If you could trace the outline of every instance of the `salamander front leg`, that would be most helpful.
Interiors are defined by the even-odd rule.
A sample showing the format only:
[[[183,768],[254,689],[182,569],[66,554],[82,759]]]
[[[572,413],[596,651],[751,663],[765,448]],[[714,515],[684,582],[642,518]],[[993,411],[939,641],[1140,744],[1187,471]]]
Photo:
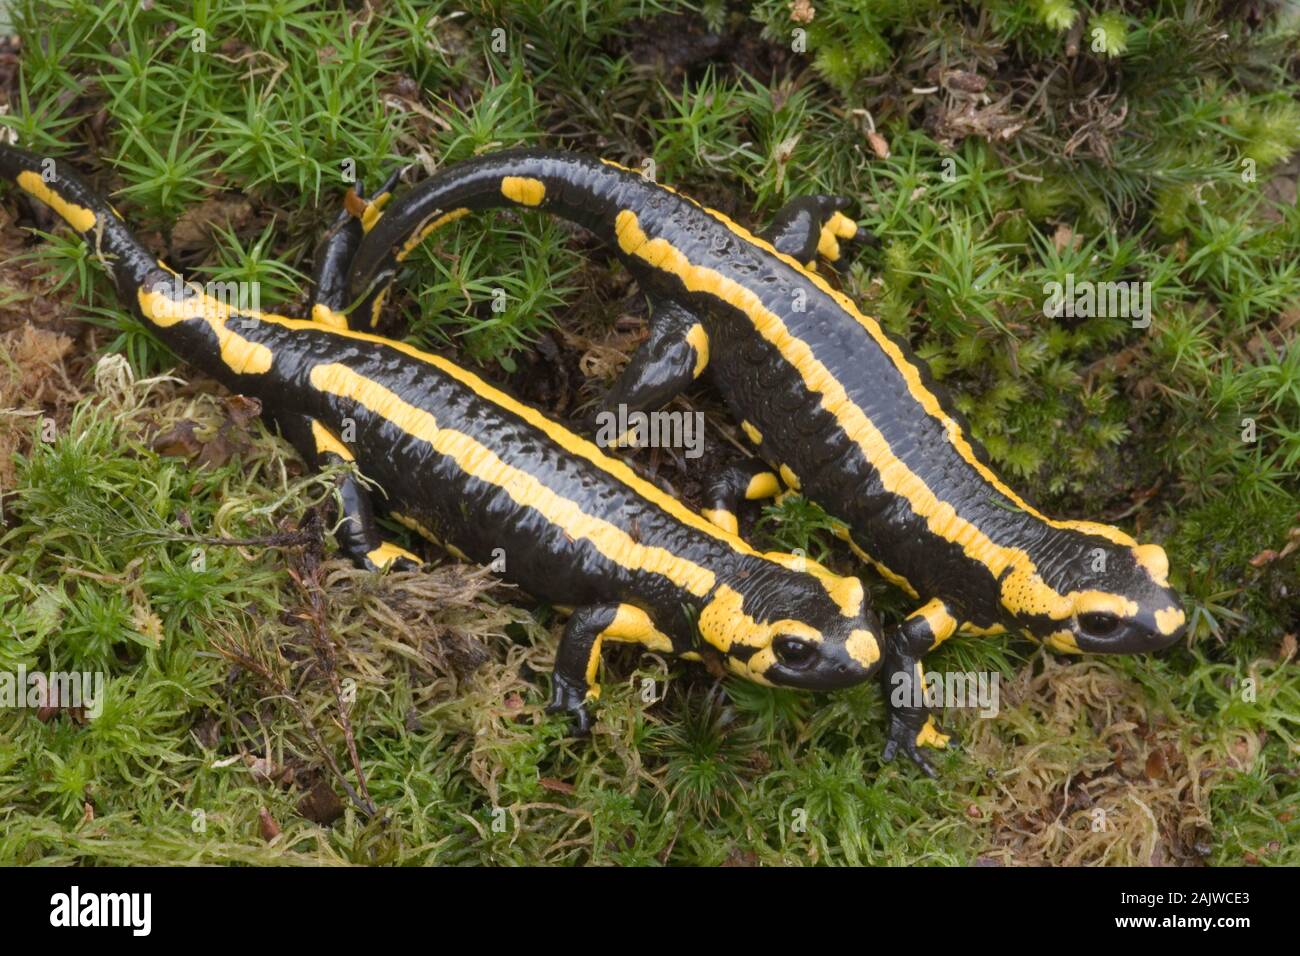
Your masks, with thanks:
[[[630,412],[654,410],[664,405],[673,397],[686,389],[707,367],[709,356],[708,336],[698,318],[687,309],[671,301],[655,302],[652,311],[649,339],[640,346],[603,401],[604,410],[616,411],[621,404]]]
[[[705,518],[722,529],[734,534],[738,532],[738,515],[740,502],[776,497],[781,491],[781,483],[776,474],[757,462],[733,464],[722,469],[706,488],[706,506],[701,513]]]
[[[553,674],[553,692],[546,712],[570,714],[572,734],[580,737],[589,735],[592,721],[587,704],[601,695],[597,677],[602,649],[607,642],[636,642],[653,651],[670,652],[674,649],[670,638],[658,630],[647,613],[633,604],[590,605],[576,609],[570,617],[558,646]]]
[[[341,518],[334,532],[340,551],[360,567],[373,571],[391,567],[400,571],[415,570],[422,563],[419,557],[395,544],[384,540],[375,519],[370,489],[363,484],[354,469],[339,476],[336,484]],[[331,464],[354,461],[353,456],[336,434],[317,421],[297,413],[278,413],[276,419],[284,436],[311,466],[320,468]]]
[[[937,774],[919,748],[924,746],[943,748],[954,742],[950,735],[941,732],[924,701],[925,681],[921,658],[953,634],[958,624],[941,600],[935,598],[909,616],[885,641],[885,659],[881,674],[888,715],[887,741],[881,758],[890,762],[901,748],[929,777]]]
[[[841,211],[851,204],[846,196],[812,195],[797,198],[784,205],[761,235],[780,252],[789,255],[802,263],[815,267],[818,257],[832,264],[839,262],[843,254],[841,241],[858,242],[870,242],[874,238]]]

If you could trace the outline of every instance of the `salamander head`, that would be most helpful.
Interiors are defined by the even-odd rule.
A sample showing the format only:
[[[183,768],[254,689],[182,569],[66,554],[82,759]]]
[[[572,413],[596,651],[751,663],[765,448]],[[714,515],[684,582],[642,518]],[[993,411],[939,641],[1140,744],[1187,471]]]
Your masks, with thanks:
[[[758,683],[810,690],[834,690],[867,681],[879,667],[883,640],[879,619],[868,606],[860,580],[835,575],[810,560],[774,553],[763,556],[762,564],[731,584],[721,584],[698,616],[701,636],[722,653],[730,671]]]
[[[1108,543],[1104,546],[1090,546],[1072,573],[1055,587],[1061,594],[1060,603],[1049,616],[1033,615],[1031,619],[1022,618],[1024,629],[1061,652],[1124,653],[1148,653],[1164,649],[1178,641],[1186,631],[1186,617],[1180,597],[1168,583],[1168,559],[1162,546],[1151,544],[1144,545]]]

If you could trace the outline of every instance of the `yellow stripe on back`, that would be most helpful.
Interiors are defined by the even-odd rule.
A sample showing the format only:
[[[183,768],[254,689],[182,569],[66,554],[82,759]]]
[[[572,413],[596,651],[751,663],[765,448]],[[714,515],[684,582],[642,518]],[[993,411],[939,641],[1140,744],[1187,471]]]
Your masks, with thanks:
[[[867,331],[901,374],[910,394],[926,412],[943,426],[949,441],[963,459],[975,469],[984,480],[1023,511],[1049,526],[1098,536],[1122,546],[1133,547],[1137,542],[1118,528],[1094,522],[1052,519],[1033,508],[1004,483],[992,470],[979,461],[957,422],[947,415],[937,397],[924,386],[919,368],[910,362],[899,347],[884,331],[878,322],[862,313],[850,298],[829,285],[825,279],[720,212],[679,193],[670,186],[647,179],[650,184],[684,200],[716,220],[740,239],[776,257],[796,271],[829,297]],[[600,160],[604,164],[639,177],[638,172],[608,160]],[[844,216],[845,225],[853,221]],[[839,220],[831,219],[838,228]],[[631,214],[631,209],[619,214]]]
[[[97,217],[92,210],[68,201],[48,185],[39,174],[31,171],[24,171],[18,174],[16,181],[20,188],[49,207],[74,229],[80,232],[88,232],[96,225]]]
[[[800,273],[831,298],[860,325],[864,328],[901,374],[910,394],[930,416],[942,425],[949,441],[963,459],[977,471],[983,479],[1023,511],[1052,527],[1095,535],[1122,546],[1133,547],[1136,541],[1119,529],[1096,522],[1052,519],[1033,508],[978,459],[957,422],[945,412],[938,398],[924,385],[919,368],[908,360],[898,345],[884,331],[879,323],[862,313],[848,296],[830,286],[823,277],[811,272],[795,259],[778,251],[769,243],[739,225],[722,213],[704,206],[698,207],[714,218],[740,238],[777,257]]]
[[[205,293],[193,295],[179,302],[163,291],[141,288],[137,292],[138,306],[147,320],[161,327],[169,327],[183,321],[198,319],[206,323],[216,336],[222,360],[235,374],[261,374],[269,371],[273,361],[272,352],[266,345],[253,342],[227,327],[226,320],[235,314],[227,304]],[[323,328],[315,322],[303,322],[306,327]],[[249,319],[256,320],[256,316],[248,312]]]
[[[1024,549],[999,545],[974,524],[962,517],[950,503],[941,500],[894,452],[884,435],[847,393],[840,380],[821,363],[809,345],[791,333],[781,317],[766,306],[755,291],[716,270],[694,264],[667,239],[647,237],[633,211],[624,209],[616,217],[615,234],[622,251],[678,278],[688,291],[708,293],[748,317],[758,333],[768,340],[798,372],[809,390],[821,395],[821,406],[834,416],[843,432],[860,447],[866,459],[874,464],[884,489],[907,500],[913,512],[922,517],[933,534],[958,545],[969,558],[985,566],[996,579],[1008,571],[1003,594],[1009,608],[1059,619],[1073,613],[1073,596],[1060,594],[1040,579],[1035,564]],[[951,442],[966,444],[955,421],[944,415]],[[920,378],[916,368],[903,363],[909,369]]]
[[[396,261],[403,262],[430,235],[441,228],[464,217],[470,213],[469,208],[459,208],[438,216],[426,225],[420,228],[409,237],[396,255]]]
[[[586,514],[578,503],[562,496],[528,472],[504,462],[494,451],[464,432],[439,427],[433,414],[410,404],[392,390],[339,362],[315,366],[308,377],[316,389],[353,401],[455,461],[463,472],[503,490],[519,505],[533,509],[574,539],[588,541],[605,557],[624,568],[660,575],[699,598],[712,592],[717,579],[713,572],[662,548],[640,544],[625,531],[599,517]]]
[[[434,368],[468,388],[481,398],[513,414],[541,432],[570,454],[585,460],[680,522],[721,542],[744,555],[761,556],[741,539],[727,534],[651,483],[639,477],[626,463],[608,456],[592,443],[548,418],[535,408],[519,402],[473,373],[439,356],[425,352],[404,342],[357,330],[333,328],[319,323],[252,310],[234,310],[229,305],[198,290],[182,306],[159,292],[146,293],[142,288],[139,294],[141,310],[149,320],[161,325],[171,325],[185,319],[201,319],[211,326],[221,342],[223,357],[241,358],[242,348],[257,350],[258,361],[249,361],[247,369],[230,366],[237,371],[269,371],[272,353],[267,346],[247,341],[224,327],[230,317],[244,317],[294,331],[310,331],[344,339],[383,345]]]

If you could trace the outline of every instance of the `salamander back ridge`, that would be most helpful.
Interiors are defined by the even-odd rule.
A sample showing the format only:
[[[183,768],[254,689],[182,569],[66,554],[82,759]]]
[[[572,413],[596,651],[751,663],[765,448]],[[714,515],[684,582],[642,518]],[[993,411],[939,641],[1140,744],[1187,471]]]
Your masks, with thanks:
[[[876,673],[882,656],[880,627],[858,578],[838,576],[812,561],[777,552],[763,553],[689,508],[583,438],[456,363],[400,342],[349,328],[345,318],[346,278],[365,233],[364,221],[342,212],[317,249],[312,319],[297,319],[226,301],[159,262],[133,235],[117,211],[63,162],[0,144],[0,177],[53,210],[87,242],[136,316],[180,357],[239,393],[259,398],[265,413],[311,466],[345,465],[337,490],[341,516],[334,533],[342,552],[367,569],[415,568],[420,558],[382,537],[375,515],[383,512],[457,555],[486,564],[505,554],[505,577],[544,601],[572,610],[557,649],[550,709],[568,714],[579,733],[589,729],[602,647],[623,641],[692,659],[714,655],[733,673],[759,683],[829,691],[862,682]],[[367,208],[385,201],[390,182],[369,199]]]

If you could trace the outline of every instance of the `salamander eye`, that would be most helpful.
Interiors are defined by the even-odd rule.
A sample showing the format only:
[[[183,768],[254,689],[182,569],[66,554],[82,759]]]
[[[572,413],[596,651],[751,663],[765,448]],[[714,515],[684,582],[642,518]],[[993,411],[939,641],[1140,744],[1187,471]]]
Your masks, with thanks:
[[[1079,615],[1078,620],[1081,629],[1087,636],[1102,638],[1112,635],[1120,624],[1119,618],[1114,615],[1107,613],[1092,612]]]
[[[815,653],[814,645],[798,638],[787,636],[779,636],[774,643],[774,651],[779,661],[783,664],[790,666],[799,666],[810,661]]]

